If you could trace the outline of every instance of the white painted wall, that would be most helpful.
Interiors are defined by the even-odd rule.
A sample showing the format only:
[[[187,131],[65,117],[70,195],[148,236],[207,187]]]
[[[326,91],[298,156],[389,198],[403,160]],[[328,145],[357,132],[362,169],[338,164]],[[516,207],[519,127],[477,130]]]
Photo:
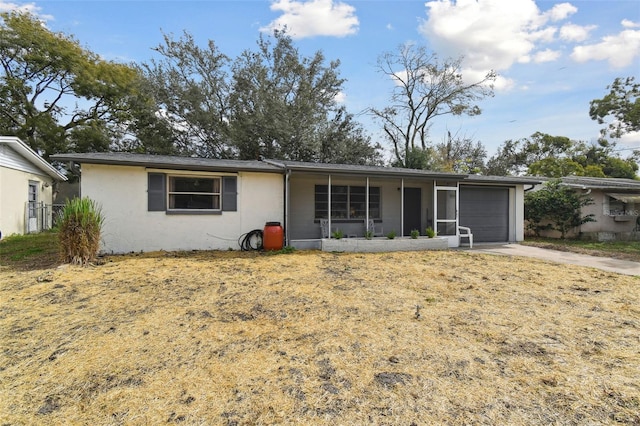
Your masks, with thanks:
[[[283,178],[281,174],[238,172],[238,212],[223,212],[219,215],[171,214],[147,211],[147,172],[152,171],[142,167],[82,164],[81,194],[100,203],[105,219],[102,235],[102,251],[108,253],[120,253],[146,251],[215,250],[239,249],[238,238],[243,234],[254,229],[263,229],[267,221],[284,221],[284,199]],[[220,176],[226,173],[196,173],[201,176]],[[168,174],[184,174],[184,171],[160,170]]]
[[[26,204],[28,200],[29,181],[34,181],[38,183],[37,201],[47,204],[52,204],[52,186],[53,182],[52,178],[47,175],[0,166],[0,230],[3,238],[13,234],[24,234],[26,231],[25,221],[26,215]]]
[[[517,185],[516,187],[509,190],[510,205],[509,210],[509,223],[510,221],[509,241],[520,242],[524,240],[524,185]]]

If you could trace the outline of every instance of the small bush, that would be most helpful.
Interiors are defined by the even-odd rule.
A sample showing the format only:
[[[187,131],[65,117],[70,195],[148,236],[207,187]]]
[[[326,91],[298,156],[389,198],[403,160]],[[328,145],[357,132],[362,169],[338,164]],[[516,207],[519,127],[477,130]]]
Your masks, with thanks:
[[[389,239],[394,239],[396,236],[396,232],[394,231],[389,232],[386,236]]]
[[[420,234],[419,230],[413,229],[415,230],[411,230],[410,235],[410,236],[412,239],[416,239],[418,238]]]
[[[84,198],[75,198],[67,202],[62,211],[59,223],[59,232],[58,236],[61,256],[63,262],[80,265],[86,265],[95,259],[99,251],[100,245],[101,230],[104,220],[100,206],[94,201],[86,197]]]
[[[436,233],[435,232],[431,227],[427,227],[425,231],[425,235],[429,238],[434,238]]]
[[[370,240],[372,239],[374,235],[373,231],[369,230],[367,230],[364,235],[365,239]]]
[[[339,229],[332,233],[333,238],[338,239],[342,239],[344,235],[343,231],[342,231]]]

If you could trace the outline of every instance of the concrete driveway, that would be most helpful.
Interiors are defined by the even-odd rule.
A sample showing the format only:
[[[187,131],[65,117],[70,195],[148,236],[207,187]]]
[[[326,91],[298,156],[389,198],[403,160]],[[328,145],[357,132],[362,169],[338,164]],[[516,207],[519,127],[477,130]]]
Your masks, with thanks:
[[[570,264],[595,268],[611,272],[629,275],[636,275],[640,276],[640,263],[631,261],[608,258],[554,250],[516,244],[479,244],[474,246],[472,251],[476,252],[499,255],[505,255],[531,257],[558,263]]]

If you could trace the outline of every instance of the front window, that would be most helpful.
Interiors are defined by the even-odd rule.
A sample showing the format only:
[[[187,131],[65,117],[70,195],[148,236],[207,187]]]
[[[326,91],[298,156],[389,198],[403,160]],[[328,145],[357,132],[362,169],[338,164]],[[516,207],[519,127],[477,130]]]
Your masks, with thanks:
[[[331,185],[331,219],[366,219],[366,187],[360,186]],[[328,219],[328,185],[315,185],[315,219]],[[380,187],[369,187],[369,218],[374,219],[380,219]]]
[[[168,200],[169,210],[220,210],[221,198],[221,178],[215,178],[194,177],[186,176],[169,176],[169,183]]]

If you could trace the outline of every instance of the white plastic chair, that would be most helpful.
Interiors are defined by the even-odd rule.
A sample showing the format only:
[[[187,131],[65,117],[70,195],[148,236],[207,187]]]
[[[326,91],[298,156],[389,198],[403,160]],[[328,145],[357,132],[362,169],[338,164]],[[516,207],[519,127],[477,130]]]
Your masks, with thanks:
[[[329,238],[331,237],[329,227],[329,220],[327,219],[320,219],[321,234],[321,238]]]
[[[462,226],[458,226],[459,244],[460,245],[462,244],[462,240],[466,238],[468,242],[469,246],[469,248],[472,248],[473,244],[473,235],[470,228]]]
[[[373,219],[369,219],[368,222],[367,231],[371,231],[373,236],[383,236],[384,234],[382,224],[376,227],[375,222]]]

